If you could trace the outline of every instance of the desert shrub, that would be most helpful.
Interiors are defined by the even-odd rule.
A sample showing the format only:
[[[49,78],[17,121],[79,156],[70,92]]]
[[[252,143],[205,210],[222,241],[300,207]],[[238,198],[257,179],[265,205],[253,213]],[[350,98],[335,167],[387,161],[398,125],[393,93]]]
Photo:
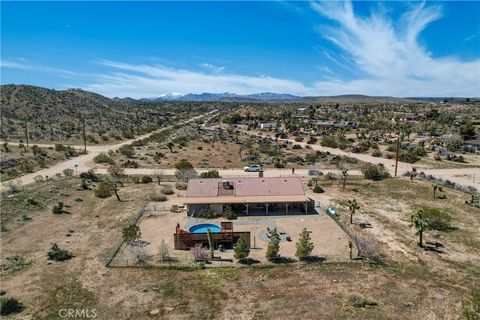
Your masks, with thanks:
[[[348,302],[351,306],[359,308],[363,308],[369,306],[378,306],[377,302],[371,299],[367,298],[360,294],[355,292],[354,292],[350,294],[348,298]]]
[[[418,147],[414,149],[414,153],[419,157],[422,157],[427,155],[427,151],[423,148],[422,147]]]
[[[102,163],[109,164],[113,164],[115,163],[113,159],[108,156],[107,154],[102,152],[103,153],[101,153],[94,157],[94,159],[93,159],[95,163]]]
[[[318,160],[319,156],[319,154],[315,153],[310,153],[305,156],[305,161],[310,163],[314,163]]]
[[[55,151],[60,152],[64,152],[67,148],[62,144],[55,144],[55,148],[54,146]]]
[[[64,206],[63,202],[58,202],[56,206],[55,204],[52,209],[52,213],[56,214],[60,214],[64,212],[63,211]]]
[[[165,195],[173,195],[175,193],[172,187],[170,186],[165,186],[162,190],[161,192]]]
[[[175,188],[178,190],[186,190],[187,188],[187,184],[182,182],[178,182],[175,184]]]
[[[131,145],[123,145],[118,149],[121,154],[124,155],[129,158],[133,157],[135,155],[135,151],[133,146]]]
[[[324,190],[320,185],[316,184],[313,189],[312,191],[315,193],[324,193]]]
[[[335,138],[336,137],[330,136],[325,136],[327,137],[323,137],[320,143],[321,145],[325,147],[336,148],[338,147],[338,144]]]
[[[196,217],[211,219],[219,217],[219,214],[215,213],[212,209],[208,208],[204,208],[200,210],[199,210],[197,214],[196,213]]]
[[[187,182],[188,180],[193,179],[198,177],[197,171],[194,169],[177,169],[175,173],[175,177],[179,180],[183,182]]]
[[[70,252],[66,250],[61,249],[55,242],[51,247],[50,251],[48,251],[47,255],[49,260],[59,261],[63,261],[71,259],[71,258],[75,256]]]
[[[375,165],[369,163],[363,166],[362,166],[361,170],[366,179],[368,179],[376,181],[382,180],[389,177],[390,175],[386,168],[381,164]]]
[[[73,176],[74,170],[69,168],[63,170],[63,174],[68,177]]]
[[[148,197],[148,200],[156,202],[162,202],[167,201],[167,198],[164,194],[156,192],[152,192]]]
[[[375,157],[382,157],[383,155],[383,153],[379,150],[375,150],[372,152],[372,156]]]
[[[465,320],[479,320],[480,318],[480,288],[476,288],[471,290],[470,297],[462,301],[462,312]]]
[[[38,175],[34,177],[34,181],[37,183],[40,183],[45,181],[45,179],[42,175]]]
[[[423,207],[423,217],[427,222],[428,228],[432,230],[443,231],[448,231],[451,227],[450,223],[452,219],[450,215],[446,210],[439,208],[427,207]]]
[[[294,139],[295,142],[301,142],[305,139],[301,136],[296,136]]]
[[[135,224],[130,224],[122,230],[122,236],[124,241],[128,244],[133,244],[133,243],[141,238],[141,232],[139,226]]]
[[[96,182],[99,181],[99,177],[98,176],[94,171],[95,170],[91,169],[86,172],[84,172],[80,173],[80,178],[84,179],[88,179]]]
[[[153,182],[153,181],[152,177],[148,176],[142,176],[141,181],[141,182],[145,184]]]
[[[111,183],[107,181],[104,181],[99,184],[99,185],[94,191],[95,196],[101,198],[107,198],[111,196],[112,194],[112,188]]]
[[[192,164],[187,160],[185,159],[183,159],[181,160],[175,164],[175,168],[178,170],[183,170],[192,169],[194,168]]]
[[[216,170],[209,170],[209,171],[201,173],[199,176],[201,178],[221,178],[218,171]]]
[[[399,161],[404,162],[410,163],[414,163],[420,160],[420,157],[414,152],[409,151],[407,152],[403,152],[399,153]]]
[[[202,244],[196,244],[195,246],[190,249],[190,252],[196,262],[206,262],[208,259],[208,249],[202,246]]]
[[[20,313],[24,308],[23,304],[17,299],[13,297],[1,297],[0,300],[0,315],[5,316],[7,316],[13,314]]]
[[[235,220],[237,219],[237,215],[229,208],[225,210],[223,214],[223,217],[229,220]]]
[[[179,211],[179,206],[175,204],[173,206],[172,204],[170,211],[175,213]]]
[[[298,149],[302,149],[301,145],[296,144],[292,146],[292,149],[297,150]]]
[[[381,258],[379,252],[379,246],[376,240],[370,235],[366,235],[358,233],[351,234],[352,239],[358,247],[358,257],[368,260],[372,262],[379,263],[381,262]]]

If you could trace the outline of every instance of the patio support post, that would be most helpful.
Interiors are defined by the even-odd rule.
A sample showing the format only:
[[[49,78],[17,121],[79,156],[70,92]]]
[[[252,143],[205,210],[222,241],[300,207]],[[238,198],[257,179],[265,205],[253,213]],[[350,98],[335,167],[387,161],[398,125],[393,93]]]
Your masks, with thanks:
[[[308,202],[306,202],[304,203],[305,207],[305,214],[308,214]]]
[[[244,203],[244,204],[246,208],[246,215],[250,214],[249,213],[249,208],[250,204],[248,203]]]
[[[268,216],[268,209],[270,204],[269,203],[265,203],[266,209],[266,213]]]
[[[287,201],[285,204],[286,214],[288,214],[288,210],[289,204]]]

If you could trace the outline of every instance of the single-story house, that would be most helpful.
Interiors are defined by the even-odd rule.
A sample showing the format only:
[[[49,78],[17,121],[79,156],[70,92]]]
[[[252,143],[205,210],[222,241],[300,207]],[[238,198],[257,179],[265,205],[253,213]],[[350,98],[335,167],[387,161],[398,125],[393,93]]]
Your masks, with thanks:
[[[264,215],[309,213],[313,213],[315,204],[313,200],[306,196],[304,187],[299,177],[243,177],[241,178],[219,179],[190,179],[188,182],[186,196],[184,202],[187,208],[187,214],[194,216],[199,212],[203,210],[211,210],[215,213],[220,214],[230,209],[237,214],[242,215]]]
[[[276,129],[277,127],[277,123],[275,122],[269,122],[265,123],[260,123],[260,129],[265,129],[263,130],[272,129]]]

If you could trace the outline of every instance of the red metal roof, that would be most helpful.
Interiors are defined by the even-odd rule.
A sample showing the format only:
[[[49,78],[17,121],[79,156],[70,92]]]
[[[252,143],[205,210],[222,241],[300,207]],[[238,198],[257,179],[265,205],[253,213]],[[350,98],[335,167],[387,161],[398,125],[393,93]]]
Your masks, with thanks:
[[[191,179],[188,183],[186,197],[219,197],[219,186],[221,189],[223,181],[227,181],[234,186],[233,197],[258,196],[282,196],[305,195],[304,187],[299,177],[265,177],[261,178],[253,177],[245,177],[243,178],[215,179]]]

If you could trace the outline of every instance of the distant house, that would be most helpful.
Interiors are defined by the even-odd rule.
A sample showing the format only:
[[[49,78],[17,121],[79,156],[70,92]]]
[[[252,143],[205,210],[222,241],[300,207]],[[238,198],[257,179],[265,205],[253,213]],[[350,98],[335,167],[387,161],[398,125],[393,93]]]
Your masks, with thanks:
[[[209,209],[216,213],[221,214],[227,210],[231,210],[237,214],[254,215],[262,214],[269,215],[292,213],[305,213],[312,212],[314,207],[314,201],[306,196],[304,188],[300,178],[296,177],[242,177],[244,178],[224,179],[192,179],[188,181],[186,196],[184,202],[187,208],[187,214],[194,216],[198,212],[202,210]]]
[[[277,123],[275,122],[268,122],[264,123],[260,123],[260,129],[265,130],[273,130],[277,128]]]
[[[330,128],[344,128],[353,129],[357,128],[357,123],[353,121],[317,121],[316,124],[319,129]]]
[[[417,115],[402,115],[399,120],[401,122],[417,122],[421,120],[422,118],[421,116]]]

